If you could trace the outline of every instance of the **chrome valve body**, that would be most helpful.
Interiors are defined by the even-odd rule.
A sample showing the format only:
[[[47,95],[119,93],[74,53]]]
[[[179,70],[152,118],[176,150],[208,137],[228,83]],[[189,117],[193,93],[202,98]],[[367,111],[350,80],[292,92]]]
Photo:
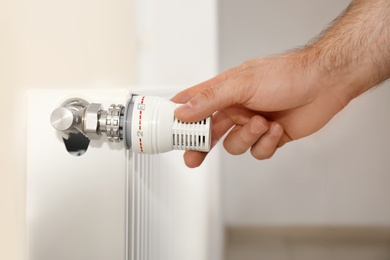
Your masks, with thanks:
[[[101,104],[93,103],[90,104],[82,99],[71,99],[58,108],[53,111],[50,119],[51,123],[55,129],[64,133],[66,138],[71,133],[81,133],[91,140],[100,138],[103,133],[107,136],[108,140],[112,142],[120,142],[123,138],[123,122],[124,106],[119,104],[120,105],[113,104],[106,110],[103,109]]]

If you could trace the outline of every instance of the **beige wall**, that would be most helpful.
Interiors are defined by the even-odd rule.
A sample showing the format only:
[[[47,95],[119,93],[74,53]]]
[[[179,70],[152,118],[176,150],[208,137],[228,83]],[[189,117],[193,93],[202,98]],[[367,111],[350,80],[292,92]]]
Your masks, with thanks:
[[[26,108],[26,90],[34,88],[56,88],[66,86],[79,87],[105,87],[130,85],[135,83],[135,43],[134,6],[131,0],[106,1],[100,0],[76,0],[62,1],[40,0],[33,1],[13,0],[2,0],[0,4],[0,107],[3,116],[0,131],[1,140],[0,199],[0,259],[25,259],[25,214]]]

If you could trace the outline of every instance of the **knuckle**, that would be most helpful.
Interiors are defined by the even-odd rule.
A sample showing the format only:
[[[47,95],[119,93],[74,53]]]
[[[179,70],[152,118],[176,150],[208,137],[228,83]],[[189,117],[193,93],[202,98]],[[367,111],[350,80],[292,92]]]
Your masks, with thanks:
[[[225,149],[229,154],[234,155],[238,155],[243,154],[246,150],[239,146],[233,144],[229,139],[225,139],[223,143],[223,145]]]
[[[270,152],[269,152],[264,155],[263,158],[265,160],[272,158],[272,157],[274,153],[274,151]]]
[[[271,151],[261,150],[260,151],[256,149],[251,149],[251,154],[255,159],[260,160],[265,160],[270,159],[273,155],[275,151]]]
[[[251,118],[249,128],[250,134],[255,135],[257,136],[262,135],[268,130],[268,124],[267,120],[263,117],[258,115],[256,115]]]
[[[239,67],[241,71],[244,71],[253,67],[254,63],[253,65],[254,62],[252,60],[248,60],[244,62],[239,66]]]
[[[206,101],[209,101],[214,99],[216,94],[214,89],[212,88],[207,88],[203,90],[200,94]]]
[[[246,133],[242,132],[238,137],[238,139],[242,146],[248,147],[248,148],[253,145],[257,140],[258,142],[259,137],[255,134],[250,133],[250,131],[249,129],[248,131],[249,133]]]
[[[234,154],[233,150],[232,150],[230,145],[228,141],[227,140],[226,138],[223,143],[223,146],[226,151],[230,154],[234,155]]]

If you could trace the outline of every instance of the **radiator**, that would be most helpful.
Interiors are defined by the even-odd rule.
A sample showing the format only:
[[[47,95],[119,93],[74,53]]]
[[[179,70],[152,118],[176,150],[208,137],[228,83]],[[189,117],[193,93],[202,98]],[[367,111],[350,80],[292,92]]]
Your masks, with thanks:
[[[98,90],[63,89],[50,91],[44,90],[33,90],[28,95],[27,208],[27,260],[83,260],[87,259],[150,260],[173,260],[178,259],[195,260],[220,259],[222,255],[223,234],[220,220],[218,166],[210,162],[196,170],[187,169],[182,160],[182,152],[177,151],[156,155],[140,155],[116,145],[103,142],[92,142],[85,154],[79,157],[72,156],[66,151],[61,139],[54,131],[48,120],[53,109],[70,96],[79,95],[88,99],[97,100],[107,107],[112,102],[122,104],[129,90]],[[214,152],[216,162],[218,154]]]
[[[191,201],[196,194],[189,189],[191,184],[191,176],[177,171],[166,162],[162,156],[150,155],[143,155],[135,154],[130,151],[127,154],[128,205],[127,214],[127,246],[127,259],[131,260],[196,259],[204,259],[207,252],[203,251],[196,252],[196,247],[200,247],[198,238],[203,237],[203,242],[207,241],[206,234],[202,234],[202,228],[199,224],[204,224],[207,222],[196,222],[191,214],[197,214],[194,206]],[[205,247],[204,243],[201,247]]]

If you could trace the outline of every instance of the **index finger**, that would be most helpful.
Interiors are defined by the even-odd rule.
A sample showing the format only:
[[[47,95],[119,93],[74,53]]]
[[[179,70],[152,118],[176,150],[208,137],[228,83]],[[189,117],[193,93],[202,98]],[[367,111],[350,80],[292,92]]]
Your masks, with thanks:
[[[170,100],[173,101],[173,102],[183,104],[187,102],[205,89],[219,84],[225,81],[237,73],[238,69],[235,67],[225,71],[218,75],[206,81],[189,88],[178,93]]]
[[[192,98],[186,103],[178,107],[174,112],[176,117],[180,120],[184,122],[194,122],[202,120],[210,116],[214,113],[222,110],[234,105],[243,103],[247,98],[250,95],[241,89],[241,82],[234,80],[228,80],[224,82],[217,85],[206,88]]]

